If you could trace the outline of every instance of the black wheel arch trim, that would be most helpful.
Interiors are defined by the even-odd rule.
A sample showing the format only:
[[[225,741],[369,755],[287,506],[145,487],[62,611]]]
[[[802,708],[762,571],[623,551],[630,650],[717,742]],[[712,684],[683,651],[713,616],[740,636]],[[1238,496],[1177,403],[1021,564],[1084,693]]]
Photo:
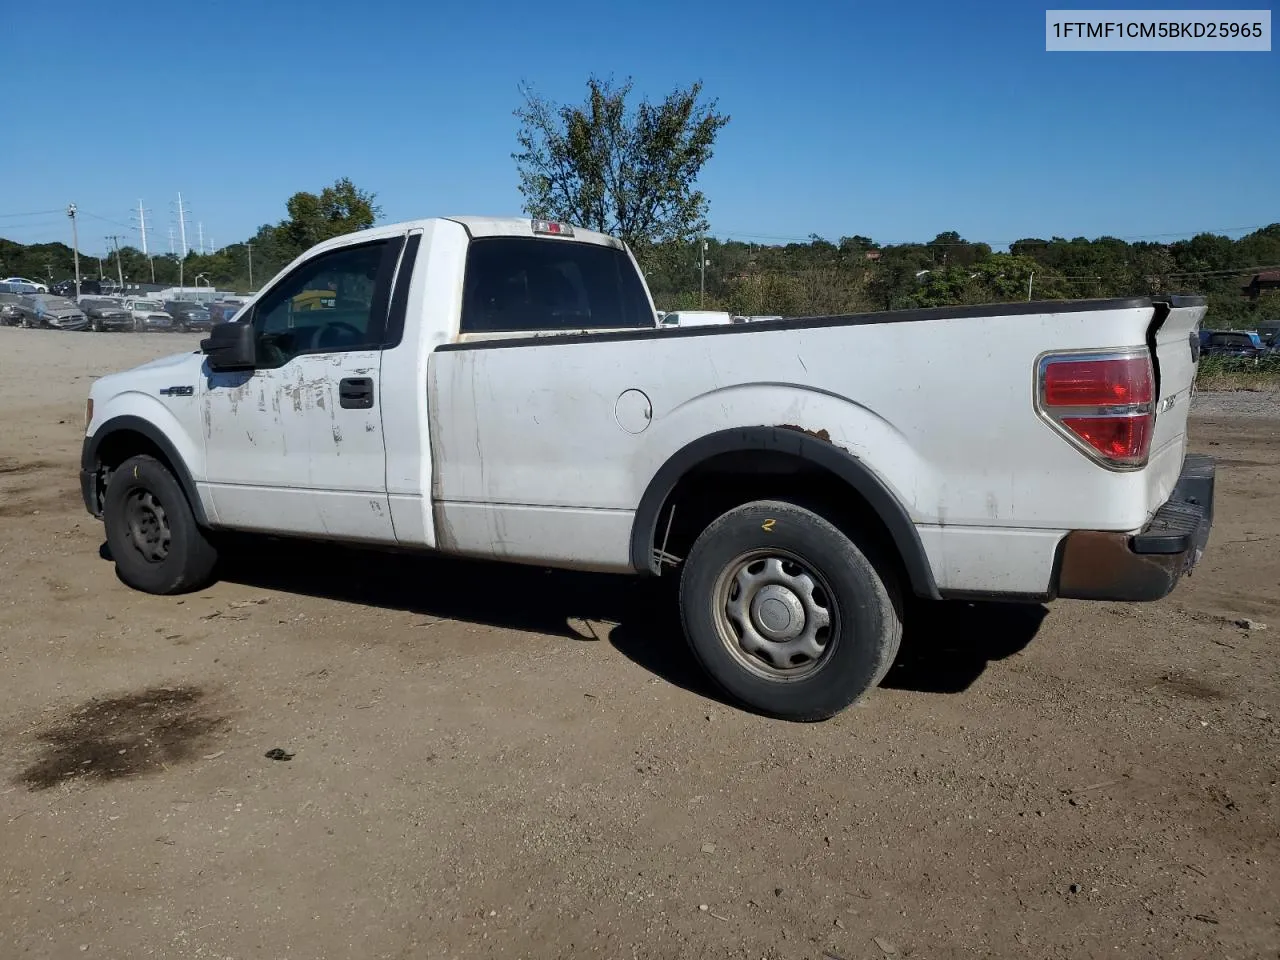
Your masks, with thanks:
[[[90,436],[83,441],[81,462],[82,488],[86,508],[93,516],[101,516],[101,510],[91,498],[97,497],[95,476],[100,466],[98,455],[102,442],[110,436],[125,433],[139,434],[155,445],[166,457],[199,525],[206,528],[209,524],[189,469],[171,442],[158,427],[143,418],[131,415],[122,415],[107,420]]]
[[[728,429],[703,436],[680,449],[668,459],[652,478],[641,499],[633,521],[630,549],[632,567],[640,572],[659,573],[659,565],[653,556],[661,509],[681,479],[694,467],[720,454],[756,451],[780,452],[797,456],[836,475],[863,497],[885,525],[901,557],[914,593],[925,598],[940,599],[940,594],[919,534],[902,504],[875,474],[856,457],[826,440],[797,430],[779,427],[753,427]]]

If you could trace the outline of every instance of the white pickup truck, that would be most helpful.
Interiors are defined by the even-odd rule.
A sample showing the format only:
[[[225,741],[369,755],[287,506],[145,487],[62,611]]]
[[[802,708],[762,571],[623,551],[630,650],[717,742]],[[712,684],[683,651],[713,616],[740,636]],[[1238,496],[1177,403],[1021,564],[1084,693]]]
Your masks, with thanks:
[[[684,632],[699,662],[728,695],[767,715],[810,721],[832,716],[878,683],[895,657],[911,598],[1154,600],[1166,595],[1201,556],[1212,520],[1214,463],[1187,453],[1187,428],[1204,302],[1180,297],[1003,304],[662,329],[635,258],[613,238],[554,223],[516,219],[440,218],[383,226],[323,242],[290,264],[229,322],[215,325],[200,349],[101,378],[91,387],[82,457],[82,494],[89,513],[104,519],[109,549],[125,584],[160,595],[196,588],[213,577],[220,531],[246,531],[622,574],[678,576]]]

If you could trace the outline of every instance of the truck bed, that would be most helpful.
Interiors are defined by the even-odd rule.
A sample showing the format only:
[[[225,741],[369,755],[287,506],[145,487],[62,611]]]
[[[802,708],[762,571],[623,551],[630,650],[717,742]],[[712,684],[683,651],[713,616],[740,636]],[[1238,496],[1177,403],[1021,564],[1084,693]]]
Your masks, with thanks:
[[[865,464],[904,509],[922,541],[940,589],[960,591],[979,586],[1014,595],[1042,593],[1051,576],[1056,544],[1071,529],[1137,531],[1168,497],[1178,479],[1185,448],[1186,415],[1194,366],[1188,338],[1203,313],[1203,301],[1128,298],[1017,303],[790,319],[728,326],[499,337],[439,345],[428,368],[436,526],[449,549],[518,560],[547,556],[593,569],[634,570],[630,541],[636,509],[659,470],[684,447],[711,432],[764,425],[785,426],[818,437]],[[1049,350],[1147,349],[1159,347],[1159,407],[1149,466],[1125,473],[1103,468],[1047,427],[1034,408],[1037,359]]]

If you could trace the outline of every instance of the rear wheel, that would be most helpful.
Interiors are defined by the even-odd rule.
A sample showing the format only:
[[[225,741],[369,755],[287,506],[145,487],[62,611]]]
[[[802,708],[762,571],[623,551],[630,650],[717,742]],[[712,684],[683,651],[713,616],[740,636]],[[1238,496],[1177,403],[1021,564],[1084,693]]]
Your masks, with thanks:
[[[696,657],[714,681],[737,701],[762,713],[785,719],[808,721],[827,719],[845,708],[879,683],[896,657],[902,630],[896,586],[891,577],[877,569],[855,542],[817,513],[784,501],[757,501],[730,510],[711,524],[693,544],[681,575],[681,609],[686,635]]]
[[[165,466],[153,457],[143,455],[130,458],[113,472],[104,497],[104,519],[107,542],[121,579],[135,589],[152,594],[171,594],[199,588],[209,580],[217,558],[216,551],[197,524],[190,506],[177,480]]]

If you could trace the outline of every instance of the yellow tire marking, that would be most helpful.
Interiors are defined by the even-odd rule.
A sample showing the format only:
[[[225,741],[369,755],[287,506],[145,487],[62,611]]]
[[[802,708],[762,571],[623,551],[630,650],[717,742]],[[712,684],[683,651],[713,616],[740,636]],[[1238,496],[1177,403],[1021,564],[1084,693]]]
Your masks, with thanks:
[[[771,518],[765,521],[762,525],[762,529],[767,532],[772,532],[774,526],[777,520]]]

